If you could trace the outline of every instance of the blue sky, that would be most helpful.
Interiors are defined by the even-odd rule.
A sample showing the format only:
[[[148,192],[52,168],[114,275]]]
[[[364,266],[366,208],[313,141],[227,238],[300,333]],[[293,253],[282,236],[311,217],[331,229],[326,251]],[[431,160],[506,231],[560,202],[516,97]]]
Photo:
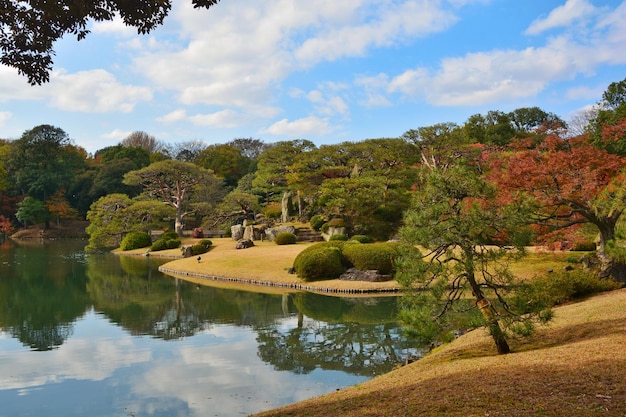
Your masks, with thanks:
[[[189,0],[176,0],[164,25],[148,35],[141,36],[117,21],[91,25],[92,33],[80,43],[70,36],[58,42],[51,82],[42,86],[31,86],[11,68],[0,65],[0,138],[14,139],[38,124],[50,124],[64,129],[76,143],[91,152],[117,143],[133,131],[144,131],[169,144],[199,139],[207,144],[226,143],[234,138],[253,137],[269,143],[293,139],[308,139],[318,145],[383,137],[396,137],[410,129],[445,122],[464,123],[469,116],[491,110],[510,111],[521,107],[538,106],[567,120],[599,101],[609,83],[626,79],[626,1],[610,0],[314,0],[223,0],[211,10],[194,10]]]

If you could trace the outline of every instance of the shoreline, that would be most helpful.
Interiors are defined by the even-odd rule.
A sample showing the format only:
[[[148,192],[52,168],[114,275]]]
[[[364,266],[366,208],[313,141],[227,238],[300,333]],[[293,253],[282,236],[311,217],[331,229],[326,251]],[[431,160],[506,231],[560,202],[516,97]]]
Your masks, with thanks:
[[[307,282],[288,272],[295,258],[300,252],[315,243],[313,242],[302,242],[292,245],[277,245],[273,242],[265,241],[255,241],[255,246],[244,249],[235,249],[236,242],[229,238],[214,238],[211,249],[198,257],[183,258],[179,249],[174,249],[148,253],[149,257],[171,258],[172,260],[160,266],[159,271],[175,277],[203,285],[226,283],[242,287],[248,290],[257,290],[265,288],[288,292],[305,291],[338,296],[390,296],[399,295],[403,289],[396,280],[381,282],[351,281],[335,279]],[[146,256],[146,248],[128,251],[115,250],[113,253],[124,256]],[[192,244],[199,239],[185,239],[184,245]]]

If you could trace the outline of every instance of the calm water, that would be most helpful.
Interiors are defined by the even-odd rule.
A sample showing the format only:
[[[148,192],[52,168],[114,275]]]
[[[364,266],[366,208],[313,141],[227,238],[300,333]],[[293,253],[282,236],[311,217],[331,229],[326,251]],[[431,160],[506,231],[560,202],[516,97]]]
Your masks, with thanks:
[[[397,300],[393,297],[346,299],[303,293],[275,295],[212,288],[184,282],[158,272],[160,260],[83,254],[84,241],[70,241],[18,243],[6,241],[0,244],[0,417],[37,416],[53,417],[90,416],[229,416],[246,415],[298,401],[362,382],[389,370],[415,352],[394,321]]]

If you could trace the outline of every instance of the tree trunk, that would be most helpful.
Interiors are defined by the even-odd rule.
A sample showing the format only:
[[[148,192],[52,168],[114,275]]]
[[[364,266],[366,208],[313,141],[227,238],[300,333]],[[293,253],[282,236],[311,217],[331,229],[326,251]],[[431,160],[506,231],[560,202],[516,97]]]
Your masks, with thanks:
[[[484,297],[481,287],[477,282],[474,274],[473,249],[466,248],[464,249],[466,260],[465,270],[467,274],[467,279],[470,285],[473,294],[476,299],[476,305],[480,308],[481,312],[486,319],[489,330],[497,349],[498,354],[506,354],[510,353],[510,348],[507,342],[505,334],[502,330],[497,319],[497,312],[489,300]]]
[[[183,225],[182,216],[182,209],[179,207],[176,208],[175,225],[175,230],[178,235],[182,237],[184,229]]]
[[[477,301],[477,306],[480,308],[481,312],[488,322],[488,327],[497,349],[498,354],[506,354],[510,353],[510,348],[508,344],[504,333],[500,327],[496,317],[497,312],[487,298],[482,298]]]
[[[597,253],[597,256],[600,263],[599,277],[606,278],[612,277],[617,280],[622,282],[626,282],[626,265],[615,261],[607,252],[607,243],[615,239],[616,220],[612,221],[598,222],[596,225],[600,231],[600,235]]]

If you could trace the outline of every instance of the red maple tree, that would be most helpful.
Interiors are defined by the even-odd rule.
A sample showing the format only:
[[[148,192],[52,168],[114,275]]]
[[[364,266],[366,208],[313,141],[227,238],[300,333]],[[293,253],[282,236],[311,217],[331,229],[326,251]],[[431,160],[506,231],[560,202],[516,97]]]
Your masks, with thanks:
[[[608,152],[593,145],[586,136],[564,139],[555,135],[549,135],[541,142],[535,146],[525,143],[518,143],[514,151],[492,158],[492,169],[490,173],[490,179],[496,182],[501,191],[510,198],[525,196],[532,198],[537,205],[535,222],[552,230],[567,228],[584,223],[591,223],[599,229],[599,240],[598,257],[601,262],[601,271],[603,275],[615,274],[617,266],[607,253],[607,243],[614,240],[617,222],[626,207],[626,176],[624,172],[626,165],[626,158]]]

